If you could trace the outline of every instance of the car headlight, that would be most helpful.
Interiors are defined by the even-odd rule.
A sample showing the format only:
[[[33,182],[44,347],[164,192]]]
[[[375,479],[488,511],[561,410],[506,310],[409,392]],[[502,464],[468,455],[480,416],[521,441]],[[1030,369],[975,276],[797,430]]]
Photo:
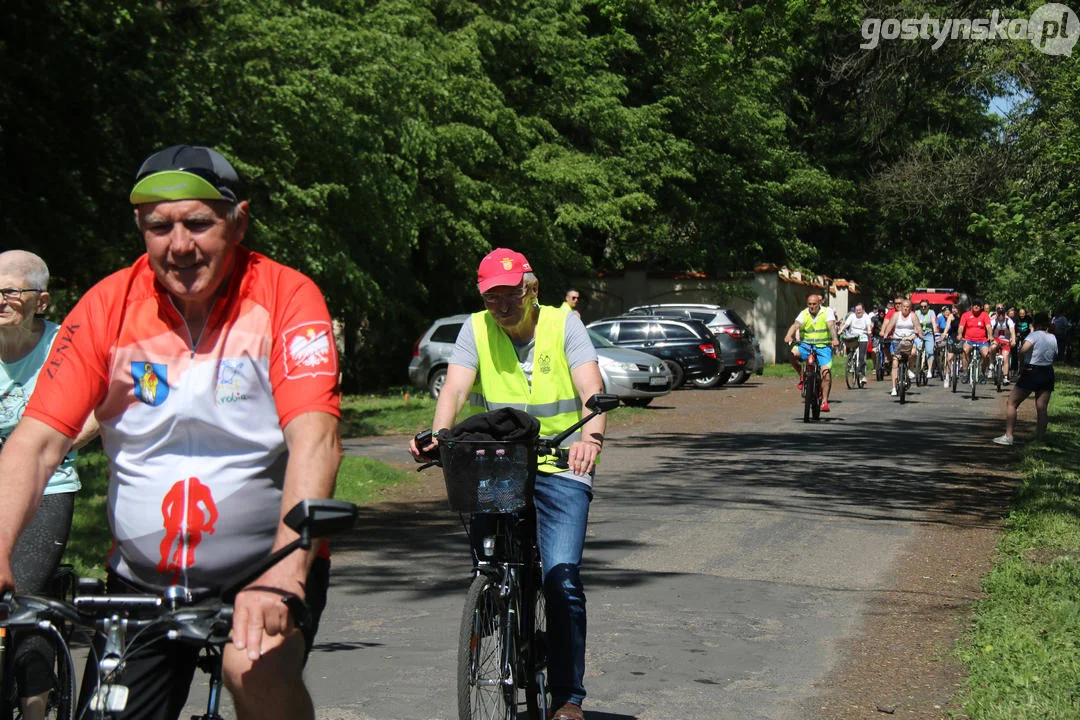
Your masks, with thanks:
[[[617,361],[602,357],[598,357],[598,364],[608,370],[619,370],[625,372],[637,372],[637,365],[633,363]]]

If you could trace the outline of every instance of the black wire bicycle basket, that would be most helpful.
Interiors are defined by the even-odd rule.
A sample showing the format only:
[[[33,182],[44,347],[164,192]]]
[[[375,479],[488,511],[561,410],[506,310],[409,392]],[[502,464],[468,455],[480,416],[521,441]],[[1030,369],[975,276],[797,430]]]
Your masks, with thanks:
[[[535,443],[529,442],[509,442],[478,440],[446,440],[438,445],[450,510],[464,513],[509,513],[525,508],[531,502],[537,466]]]

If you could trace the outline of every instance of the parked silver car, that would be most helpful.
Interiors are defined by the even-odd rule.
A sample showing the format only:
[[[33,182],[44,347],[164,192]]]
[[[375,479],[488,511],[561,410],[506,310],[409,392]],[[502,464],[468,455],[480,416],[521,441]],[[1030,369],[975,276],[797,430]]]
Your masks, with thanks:
[[[643,352],[627,348],[618,347],[605,338],[590,329],[589,336],[597,351],[599,368],[604,382],[605,392],[615,394],[628,406],[643,407],[649,404],[653,398],[668,394],[671,389],[673,377],[669,368],[661,359]]]
[[[672,378],[670,371],[660,359],[642,352],[616,347],[596,333],[589,331],[590,339],[597,350],[599,366],[606,392],[618,395],[628,405],[643,407],[654,398],[668,394],[671,390]],[[416,387],[427,389],[433,398],[437,398],[445,382],[446,370],[459,330],[470,315],[462,314],[437,319],[416,342],[408,370],[410,382]]]

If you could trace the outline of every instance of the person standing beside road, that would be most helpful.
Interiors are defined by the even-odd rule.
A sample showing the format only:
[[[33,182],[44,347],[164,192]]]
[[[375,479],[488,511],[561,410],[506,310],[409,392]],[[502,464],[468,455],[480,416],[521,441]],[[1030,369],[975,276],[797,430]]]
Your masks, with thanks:
[[[100,422],[111,474],[107,510],[115,547],[108,560],[109,592],[159,592],[174,584],[194,593],[217,591],[223,583],[297,537],[281,519],[301,499],[331,497],[340,460],[338,364],[328,311],[320,289],[306,276],[242,247],[250,216],[236,172],[224,157],[207,147],[174,146],[150,155],[139,169],[129,199],[147,251],[131,265],[90,288],[67,317],[23,418],[0,453],[0,476],[5,484],[4,504],[0,504],[0,591],[14,586],[10,565],[15,539],[33,516],[48,478],[69,451],[84,420],[93,413]],[[309,553],[295,552],[236,595],[230,643],[223,653],[224,678],[240,719],[314,719],[314,707],[301,673],[326,596],[330,564],[318,542]],[[197,649],[164,640],[127,659],[118,681],[131,690],[122,718],[176,719],[182,710],[195,669]],[[183,552],[160,547],[171,521],[163,501],[176,486],[203,486],[196,503],[212,504],[216,522],[196,542],[183,523],[177,531]],[[283,598],[304,600],[315,622],[300,633]],[[96,662],[88,660],[79,707],[85,709],[96,682]]]
[[[420,449],[413,438],[408,449],[417,462],[437,445],[439,432],[451,427],[468,400],[477,412],[510,406],[521,407],[540,421],[540,434],[552,437],[580,420],[585,400],[604,389],[595,350],[577,314],[537,304],[538,281],[525,255],[502,247],[488,254],[479,264],[477,286],[486,309],[473,314],[461,329],[448,366],[445,383],[438,398],[432,424],[433,444]],[[542,559],[544,591],[548,615],[549,685],[553,701],[552,720],[583,720],[582,704],[585,697],[586,600],[580,572],[596,460],[603,446],[606,416],[594,417],[573,437],[569,450],[569,471],[541,461],[534,488],[538,541]]]
[[[564,301],[560,307],[561,310],[574,313],[580,317],[580,312],[576,310],[578,304],[580,299],[580,292],[574,288],[569,288],[566,293]]]
[[[823,297],[818,294],[812,294],[807,297],[807,307],[799,313],[785,335],[785,344],[793,344],[797,333],[801,341],[792,347],[790,357],[791,363],[800,377],[802,372],[801,362],[805,361],[811,352],[815,353],[822,381],[822,412],[830,412],[829,399],[831,387],[831,366],[833,350],[839,346],[835,315],[831,309],[822,306]],[[800,379],[799,388],[803,384]]]
[[[1054,335],[1057,341],[1059,356],[1067,354],[1070,337],[1071,324],[1063,311],[1058,311],[1053,317],[1047,331]]]
[[[37,255],[23,250],[0,251],[0,446],[9,437],[21,419],[47,357],[59,333],[59,326],[40,317],[48,309],[50,298],[48,290],[49,271],[44,261]],[[97,424],[91,417],[45,485],[38,510],[29,526],[20,534],[13,551],[11,567],[15,583],[25,593],[38,594],[44,592],[61,560],[69,536],[76,493],[81,487],[76,467],[76,451],[97,434]],[[23,720],[44,719],[49,690],[53,687],[54,646],[36,633],[19,633],[14,642],[13,673]]]
[[[1035,442],[1044,441],[1048,420],[1048,405],[1054,386],[1054,374],[1053,363],[1058,351],[1056,337],[1045,331],[1049,324],[1049,314],[1042,312],[1035,314],[1031,322],[1032,330],[1023,343],[1018,353],[1023,363],[1023,356],[1030,354],[1019,377],[1013,387],[1006,404],[1006,419],[1004,435],[994,438],[993,442],[1002,445],[1012,445],[1014,441],[1014,432],[1018,407],[1029,394],[1035,393],[1035,405],[1037,418]]]
[[[898,312],[888,319],[882,329],[882,338],[892,338],[890,349],[892,356],[891,387],[890,395],[894,396],[898,395],[897,386],[898,378],[899,350],[903,341],[910,338],[914,344],[922,341],[924,336],[921,325],[912,309],[910,301],[901,299],[897,304]],[[918,345],[913,345],[909,353],[914,354],[918,349]],[[914,379],[915,373],[909,369],[909,378]]]

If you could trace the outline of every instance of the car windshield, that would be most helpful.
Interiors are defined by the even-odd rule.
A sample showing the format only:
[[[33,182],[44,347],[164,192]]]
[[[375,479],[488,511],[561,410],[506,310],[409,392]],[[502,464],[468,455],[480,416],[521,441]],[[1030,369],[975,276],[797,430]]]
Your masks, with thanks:
[[[615,345],[611,342],[591,329],[588,329],[588,334],[592,343],[595,348],[602,348],[615,347]]]

